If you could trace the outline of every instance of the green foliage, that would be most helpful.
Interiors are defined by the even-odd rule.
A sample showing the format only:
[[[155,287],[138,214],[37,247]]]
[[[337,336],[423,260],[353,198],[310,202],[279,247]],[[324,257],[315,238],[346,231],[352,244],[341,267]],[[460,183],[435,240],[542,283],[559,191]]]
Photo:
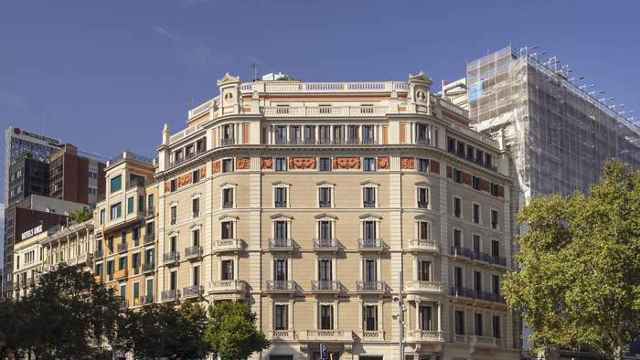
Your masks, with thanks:
[[[129,328],[128,332],[131,338],[132,349],[136,359],[157,359],[161,358],[174,359],[195,359],[204,358],[211,350],[208,344],[204,340],[204,335],[207,322],[207,315],[205,309],[197,303],[187,302],[177,308],[170,304],[156,304],[145,307],[138,312],[129,314]]]
[[[504,291],[510,306],[522,312],[524,318],[534,331],[531,339],[538,350],[584,346],[598,351],[606,358],[620,359],[625,346],[640,336],[640,172],[631,170],[618,162],[611,162],[605,168],[601,181],[592,187],[590,195],[576,194],[570,197],[550,196],[534,198],[519,216],[519,220],[528,230],[519,240],[519,253],[516,258],[521,271],[509,273],[504,284]]]
[[[89,220],[92,219],[93,215],[91,211],[88,208],[84,207],[82,209],[70,212],[69,215],[69,219],[70,219],[72,223],[76,224],[84,222]]]
[[[219,357],[223,360],[247,359],[252,353],[261,351],[270,345],[263,333],[256,328],[255,323],[255,314],[251,313],[248,305],[241,303],[221,302],[209,307],[209,322],[206,333],[206,338]]]
[[[94,359],[104,357],[108,352],[107,344],[117,343],[118,338],[117,333],[118,324],[122,319],[119,303],[112,291],[95,282],[90,273],[80,271],[75,267],[60,266],[57,270],[42,275],[38,285],[26,296],[14,303],[7,302],[0,305],[0,334],[4,334],[9,352],[31,352],[39,359]]]

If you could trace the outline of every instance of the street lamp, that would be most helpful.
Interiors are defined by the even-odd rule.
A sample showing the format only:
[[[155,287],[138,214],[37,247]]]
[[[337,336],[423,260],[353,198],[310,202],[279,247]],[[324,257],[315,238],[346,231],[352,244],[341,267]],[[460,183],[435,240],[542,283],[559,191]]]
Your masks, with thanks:
[[[399,334],[399,344],[400,360],[404,360],[404,334],[405,324],[404,317],[405,305],[402,297],[402,293],[400,293],[399,296],[394,296],[392,300],[398,304],[398,312]]]

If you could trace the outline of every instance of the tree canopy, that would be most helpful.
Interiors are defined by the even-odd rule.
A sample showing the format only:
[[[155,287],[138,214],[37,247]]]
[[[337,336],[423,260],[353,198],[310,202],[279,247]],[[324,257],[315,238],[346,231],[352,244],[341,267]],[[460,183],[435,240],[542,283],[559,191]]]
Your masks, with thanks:
[[[606,164],[601,181],[594,185],[588,195],[577,193],[566,198],[556,195],[533,198],[518,217],[528,231],[518,239],[519,253],[516,258],[520,271],[508,273],[504,286],[504,291],[509,305],[523,314],[523,318],[533,330],[531,340],[537,350],[564,348],[587,347],[599,352],[606,358],[620,359],[625,347],[640,336],[640,172],[629,168],[618,162]]]

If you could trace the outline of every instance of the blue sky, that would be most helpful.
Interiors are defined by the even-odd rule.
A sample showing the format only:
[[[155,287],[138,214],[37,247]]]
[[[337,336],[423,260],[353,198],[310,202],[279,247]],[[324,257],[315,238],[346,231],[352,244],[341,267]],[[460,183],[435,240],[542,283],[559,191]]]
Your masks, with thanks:
[[[638,97],[640,42],[639,1],[457,1],[331,1],[327,0],[255,1],[176,0],[42,1],[3,1],[0,7],[0,126],[12,125],[58,137],[87,151],[110,156],[125,148],[151,155],[160,141],[162,124],[166,122],[175,130],[183,127],[187,108],[215,95],[216,81],[227,71],[248,79],[251,63],[257,63],[260,73],[282,71],[307,81],[395,79],[406,79],[409,72],[424,70],[439,84],[442,79],[453,80],[463,76],[466,62],[509,44],[514,46],[535,45],[569,64],[578,76],[584,76],[619,102],[640,112]]]

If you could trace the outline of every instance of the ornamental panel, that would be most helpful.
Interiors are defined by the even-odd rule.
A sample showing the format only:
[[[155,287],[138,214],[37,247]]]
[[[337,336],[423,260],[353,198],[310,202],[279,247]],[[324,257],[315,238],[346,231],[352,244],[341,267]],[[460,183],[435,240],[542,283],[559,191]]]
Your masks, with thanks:
[[[334,168],[337,169],[360,169],[361,165],[361,159],[358,157],[336,157],[334,160]]]

